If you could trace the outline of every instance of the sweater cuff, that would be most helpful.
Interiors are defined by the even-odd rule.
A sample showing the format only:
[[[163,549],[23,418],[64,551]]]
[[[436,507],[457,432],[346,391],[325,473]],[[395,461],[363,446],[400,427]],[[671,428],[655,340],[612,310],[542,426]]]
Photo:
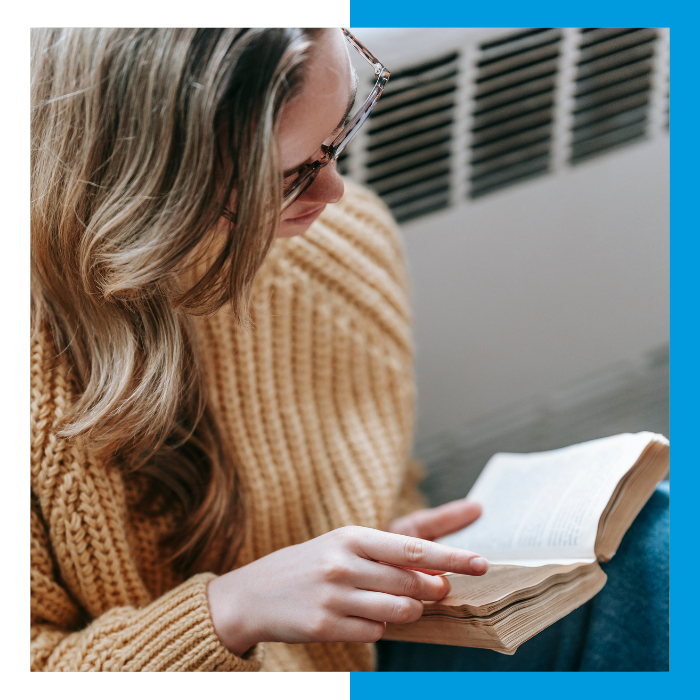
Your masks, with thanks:
[[[207,584],[217,576],[212,573],[203,573],[192,577],[142,610],[143,616],[140,630],[130,642],[130,647],[142,647],[136,655],[149,655],[148,670],[175,671],[259,671],[265,651],[263,645],[255,645],[242,656],[237,656],[226,649],[217,636],[210,614],[207,593]],[[157,639],[158,650],[155,656],[153,646]]]

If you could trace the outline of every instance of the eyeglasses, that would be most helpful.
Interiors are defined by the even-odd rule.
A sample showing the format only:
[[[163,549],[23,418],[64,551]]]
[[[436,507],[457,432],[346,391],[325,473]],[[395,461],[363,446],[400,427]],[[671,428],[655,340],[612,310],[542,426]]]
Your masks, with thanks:
[[[321,145],[320,150],[321,156],[312,162],[304,164],[291,173],[285,173],[281,210],[283,211],[305,192],[314,181],[322,169],[337,159],[363,125],[383,91],[391,73],[344,27],[342,30],[346,40],[372,67],[377,78],[374,87],[364,104],[345,126],[338,136],[334,139],[330,145]],[[234,214],[228,210],[224,210],[223,215],[230,220],[234,220]]]

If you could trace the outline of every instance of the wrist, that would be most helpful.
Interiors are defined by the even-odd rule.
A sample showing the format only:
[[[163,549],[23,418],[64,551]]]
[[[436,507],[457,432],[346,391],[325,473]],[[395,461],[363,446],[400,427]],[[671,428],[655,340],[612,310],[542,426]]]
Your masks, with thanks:
[[[244,601],[243,591],[233,586],[236,572],[230,572],[209,582],[207,592],[210,614],[215,631],[222,645],[232,653],[241,656],[261,640],[253,623],[253,618],[250,608]]]

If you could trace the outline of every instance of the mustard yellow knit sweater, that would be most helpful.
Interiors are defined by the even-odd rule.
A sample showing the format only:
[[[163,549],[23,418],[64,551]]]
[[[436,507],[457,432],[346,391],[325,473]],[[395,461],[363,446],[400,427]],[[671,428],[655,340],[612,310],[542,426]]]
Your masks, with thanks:
[[[414,485],[417,473],[408,461],[412,426],[413,387],[409,308],[401,246],[391,215],[373,195],[349,183],[342,201],[328,209],[303,237],[277,241],[256,280],[253,296],[253,331],[239,329],[225,310],[197,322],[211,400],[241,470],[247,494],[249,525],[238,565],[349,524],[383,529],[390,519],[422,505]],[[80,441],[70,444],[56,436],[54,427],[73,398],[66,370],[47,342],[38,338],[32,345],[31,665],[34,670],[123,670],[308,671],[372,670],[372,645],[342,643],[294,645],[261,643],[239,658],[219,643],[210,618],[205,587],[215,574],[203,573],[183,581],[162,560],[156,543],[169,526],[168,517],[149,518],[134,511],[143,482],[97,463]]]

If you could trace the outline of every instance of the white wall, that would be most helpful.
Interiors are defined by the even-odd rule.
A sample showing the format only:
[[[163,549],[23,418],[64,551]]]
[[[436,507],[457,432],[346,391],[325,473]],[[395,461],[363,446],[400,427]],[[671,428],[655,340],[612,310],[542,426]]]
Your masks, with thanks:
[[[560,171],[403,227],[414,292],[418,395],[417,440],[454,429],[493,412],[556,390],[619,361],[633,359],[669,341],[669,171],[668,136],[663,136]]]

